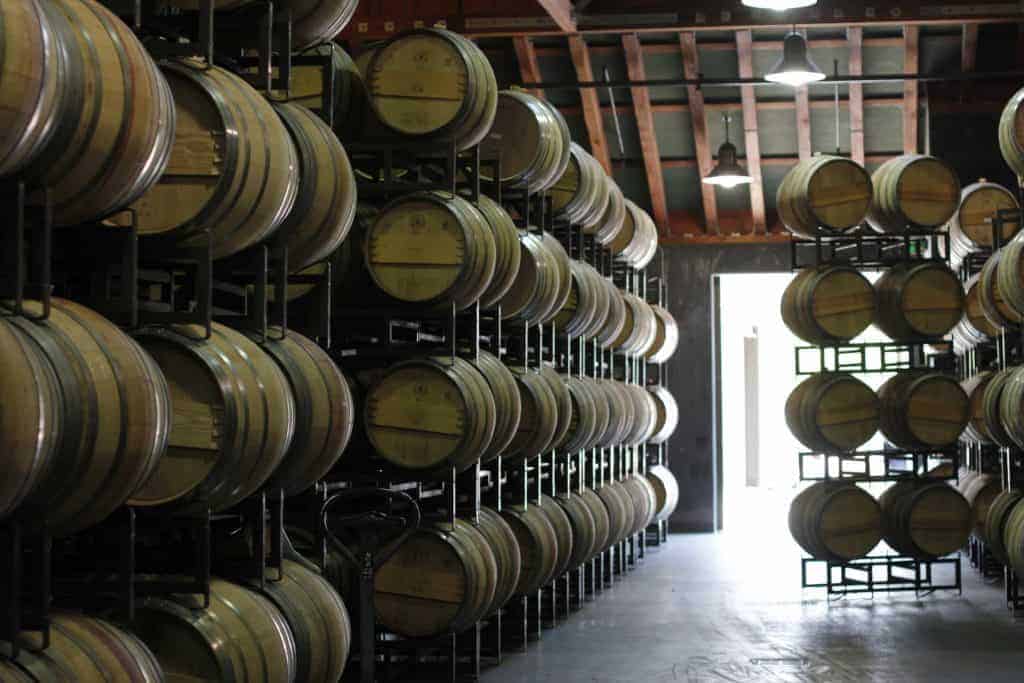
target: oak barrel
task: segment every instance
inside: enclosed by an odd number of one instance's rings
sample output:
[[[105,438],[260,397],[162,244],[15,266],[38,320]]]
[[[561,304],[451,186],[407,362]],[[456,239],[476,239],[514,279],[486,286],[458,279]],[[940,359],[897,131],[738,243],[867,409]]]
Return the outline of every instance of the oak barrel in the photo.
[[[988,301],[983,300],[986,312],[992,321],[1003,326],[1019,325],[1024,315],[1024,269],[1021,264],[1024,259],[1024,242],[1019,238],[1014,238],[1003,248],[991,256],[983,269],[982,280],[987,276],[984,268],[988,268],[987,275],[991,283],[981,294],[991,293]],[[996,312],[990,311],[993,307],[997,308]]]
[[[570,395],[572,406],[571,418],[565,439],[557,446],[564,453],[575,453],[581,450],[592,448],[596,443],[600,435],[599,430],[603,432],[604,427],[599,425],[598,401],[603,401],[603,397],[597,395],[592,385],[581,378],[576,376],[568,376],[565,381]]]
[[[291,12],[292,26],[292,50],[301,50],[322,43],[326,43],[332,40],[345,29],[359,5],[359,0],[285,0],[283,7]]]
[[[164,372],[170,389],[173,413],[167,451],[150,481],[132,499],[139,506],[167,506],[182,512],[196,512],[208,507],[214,511],[225,510],[258,491],[284,461],[292,441],[296,423],[296,405],[288,380],[275,361],[252,340],[235,330],[214,322],[209,339],[200,326],[146,327],[136,333],[136,338]]]
[[[981,286],[980,273],[975,273],[965,284],[964,314],[960,321],[953,331],[953,339],[965,349],[971,348],[999,334],[1000,327],[991,323],[985,314],[981,299]]]
[[[582,337],[586,339],[593,336],[603,321],[598,319],[602,314],[606,317],[608,308],[607,291],[597,279],[601,277],[590,264],[573,259],[570,264],[571,286],[569,297],[553,320],[557,328],[571,338]]]
[[[597,533],[597,523],[590,509],[581,495],[572,494],[558,495],[554,500],[557,505],[561,506],[570,521],[572,529],[573,546],[568,565],[569,570],[578,567],[599,551]]]
[[[485,379],[493,395],[496,409],[495,427],[490,444],[481,456],[481,462],[485,463],[504,453],[512,442],[519,428],[522,412],[522,407],[519,388],[515,377],[505,364],[500,361],[498,357],[484,350],[480,350],[474,365]]]
[[[883,537],[888,545],[899,553],[920,559],[933,559],[954,552],[965,544],[971,531],[971,510],[969,504],[959,492],[945,482],[925,479],[915,480],[911,479],[898,482],[882,493],[878,501],[882,511]]]
[[[518,542],[512,528],[499,513],[487,507],[481,506],[479,510],[479,530],[487,540],[495,556],[498,570],[498,579],[492,604],[486,616],[492,615],[505,605],[513,596],[519,581],[522,561]]]
[[[856,337],[870,325],[876,313],[876,296],[874,287],[857,269],[845,266],[826,266],[802,270],[787,286],[781,302],[781,313],[783,321],[793,334],[810,344],[831,344],[847,342]]]
[[[982,405],[985,429],[990,440],[1002,447],[1013,447],[1015,443],[1006,426],[1003,415],[1004,405],[1007,412],[1007,419],[1012,420],[1012,414],[1020,408],[1014,405],[1012,399],[1003,402],[1003,394],[1016,368],[1009,368],[995,373],[987,383],[982,396]]]
[[[477,207],[486,220],[492,232],[496,250],[496,260],[493,278],[480,298],[480,307],[487,310],[498,304],[514,285],[522,260],[522,255],[519,238],[519,232],[507,211],[496,202],[482,194],[478,198]]]
[[[608,511],[609,521],[609,532],[608,547],[614,545],[624,540],[628,534],[633,522],[633,510],[627,495],[621,488],[618,482],[608,482],[596,489],[597,494]]]
[[[646,477],[654,490],[656,503],[654,520],[659,522],[667,520],[673,513],[679,501],[679,491],[678,482],[674,474],[666,467],[662,465],[656,465],[649,468]]]
[[[597,160],[573,141],[570,145],[570,158],[565,170],[549,191],[554,212],[571,223],[583,226],[585,230],[595,225],[604,213],[610,200],[608,186],[604,169]]]
[[[625,196],[620,188],[611,177],[605,175],[604,177],[609,196],[609,200],[604,212],[593,226],[585,226],[584,231],[588,234],[592,234],[598,243],[607,247],[618,235],[624,228],[627,210]]]
[[[983,444],[993,443],[988,426],[988,416],[986,412],[985,395],[989,384],[996,374],[991,371],[982,371],[961,382],[961,387],[969,399],[969,421],[961,437],[962,440]],[[998,402],[993,406],[998,410]],[[998,413],[994,416],[998,419]]]
[[[998,477],[985,473],[981,473],[966,481],[962,478],[956,489],[963,495],[971,510],[971,516],[972,534],[982,542],[989,543],[985,527],[990,507],[1001,490],[1001,484]]]
[[[624,325],[618,336],[612,341],[611,346],[629,356],[644,356],[654,343],[657,333],[657,318],[651,306],[645,301],[630,293],[624,293],[623,298],[626,304],[626,313]]]
[[[661,444],[668,440],[677,428],[679,417],[679,408],[673,394],[665,386],[652,386],[647,389],[655,400],[655,422],[654,431],[648,442],[654,444]]]
[[[1013,444],[1019,447],[1024,443],[1024,366],[1016,366],[1005,371],[993,379],[993,383],[999,380],[1004,381],[998,394],[999,416],[1000,425]],[[990,431],[993,435],[993,440],[997,440],[1003,436],[999,431],[998,427],[993,430],[990,426]],[[998,390],[993,389],[993,400]]]
[[[901,264],[891,267],[875,284],[877,295],[876,326],[894,341],[909,341],[921,338],[935,338],[944,336],[961,320],[964,306],[964,289],[956,275],[943,263],[930,261],[914,264]]]
[[[214,258],[225,258],[267,239],[282,223],[293,209],[299,187],[299,163],[295,145],[273,107],[252,86],[227,70],[191,59],[164,63],[161,68],[174,95],[178,124],[169,164],[160,180],[134,204],[140,235],[167,235],[191,247],[201,244],[208,229]]]
[[[1006,535],[1010,527],[1008,523],[1011,515],[1016,509],[1024,494],[1014,488],[1000,492],[989,506],[988,513],[985,523],[985,535],[987,547],[997,561],[1004,565],[1009,564],[1006,542]]]
[[[84,306],[62,299],[52,299],[49,320],[39,324],[20,318],[8,318],[46,363],[59,391],[62,425],[55,457],[51,459],[25,503],[33,510],[32,517],[46,523],[51,533],[62,537],[100,522],[125,502],[131,500],[162,464],[169,434],[171,404],[164,376],[140,346],[111,322]],[[26,312],[36,317],[43,311],[40,303],[26,302]]]
[[[519,424],[514,437],[506,450],[505,455],[513,462],[524,459],[532,459],[550,449],[560,427],[559,420],[559,399],[551,385],[538,371],[516,367],[511,369],[515,376],[520,397],[521,413]]]
[[[654,257],[658,247],[658,229],[650,215],[627,198],[625,218],[621,228],[607,244],[613,255],[619,260],[638,270],[644,269]]]
[[[603,348],[613,347],[615,341],[621,334],[626,324],[628,312],[624,293],[609,280],[602,278],[603,284],[609,297],[609,312],[596,336],[599,345]]]
[[[543,194],[562,177],[570,163],[571,139],[567,124],[559,112],[546,101],[526,92],[515,90],[503,90],[498,95],[497,111],[488,136],[481,145],[481,151],[487,158],[501,158],[502,185],[511,188],[526,188],[532,193]]]
[[[654,518],[654,508],[656,504],[656,495],[647,480],[636,475],[627,475],[622,483],[623,489],[627,494],[630,502],[633,507],[633,522],[629,531],[629,535],[637,534],[643,531]]]
[[[881,430],[887,439],[897,446],[908,449],[937,448],[948,446],[956,442],[968,423],[970,412],[969,399],[955,378],[940,373],[924,370],[913,370],[898,373],[884,383],[877,393],[881,406]]]
[[[962,188],[959,206],[947,225],[950,238],[950,257],[951,265],[955,270],[963,260],[973,253],[994,246],[994,227],[991,221],[999,211],[1019,209],[1015,195],[1002,186],[982,180]],[[1000,244],[1006,244],[1020,229],[1020,221],[1008,221],[1003,225],[1000,237]]]
[[[802,549],[815,559],[837,562],[846,562],[867,555],[882,538],[882,513],[878,502],[868,493],[854,484],[847,482],[826,481],[816,483],[803,490],[792,502],[788,516],[790,532]]]
[[[906,154],[886,161],[873,173],[874,196],[868,218],[869,225],[880,233],[903,233],[910,229],[932,230],[947,223],[956,211],[959,204],[961,188],[955,171],[945,162],[934,157],[916,154]]]
[[[1024,88],[1016,92],[1006,105],[1001,115],[998,132],[999,144],[1002,155],[1006,163],[1018,177],[1024,177],[1024,115],[1021,104],[1024,99]]]
[[[547,383],[555,400],[556,409],[555,413],[556,421],[555,431],[548,448],[552,449],[561,447],[565,441],[574,417],[574,404],[571,393],[565,381],[565,377],[548,365],[544,364],[538,370],[540,375]]]
[[[132,629],[153,652],[169,681],[217,681],[221,683],[279,683],[296,680],[297,660],[296,643],[285,617],[267,598],[242,586],[215,577],[210,583],[209,605],[203,608],[203,596],[189,594],[162,598],[147,598],[137,607]]]
[[[645,355],[648,363],[663,364],[675,354],[679,343],[679,328],[675,317],[666,309],[658,305],[650,305],[654,312],[656,325],[655,340]]]
[[[318,57],[331,63],[330,71],[317,64],[292,63],[289,101],[306,107],[318,114],[325,121],[333,117],[332,127],[336,135],[344,142],[358,139],[363,130],[368,103],[365,83],[354,61],[349,54],[336,43],[332,42],[304,50],[299,56],[306,59]],[[333,101],[325,102],[329,84],[328,79],[333,79]]]
[[[555,567],[552,573],[552,580],[556,579],[569,570],[573,554],[575,539],[573,531],[573,524],[567,512],[551,495],[541,494],[540,499],[540,505],[536,506],[547,518],[555,532],[557,543],[557,549]]]
[[[519,595],[531,595],[554,579],[559,558],[558,535],[547,515],[535,504],[526,505],[503,506],[500,514],[513,530],[519,546],[521,561],[521,574],[515,593]]]
[[[559,296],[558,264],[544,240],[535,234],[521,231],[519,235],[520,249],[520,265],[512,284],[504,296],[498,301],[503,319],[521,320],[529,324],[538,324],[546,313],[553,308]]]
[[[864,168],[850,159],[826,155],[819,155],[798,162],[784,177],[777,191],[776,198],[780,219],[784,226],[798,236],[813,239],[821,232],[825,234],[840,233],[862,223],[870,208],[873,190],[872,179]]]
[[[602,552],[611,545],[611,522],[607,507],[593,488],[584,488],[578,495],[587,508],[594,520],[595,526],[594,550],[587,558],[588,562]]]
[[[880,407],[879,400],[874,391],[860,380],[846,373],[820,373],[805,379],[792,392],[786,402],[785,411],[787,425],[795,437],[808,448],[824,452],[837,452],[852,451],[869,440],[876,432],[880,423]]]

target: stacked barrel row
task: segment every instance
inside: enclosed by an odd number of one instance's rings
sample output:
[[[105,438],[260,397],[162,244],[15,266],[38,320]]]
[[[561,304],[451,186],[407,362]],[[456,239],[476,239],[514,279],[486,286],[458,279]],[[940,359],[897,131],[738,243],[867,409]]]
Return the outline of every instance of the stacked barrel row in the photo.
[[[1003,329],[1019,326],[1024,315],[1024,282],[1021,278],[1021,262],[1023,245],[1018,235],[996,251],[985,261],[980,271],[970,276],[966,283],[965,314],[953,333],[954,349],[959,356],[980,344],[998,337]]]

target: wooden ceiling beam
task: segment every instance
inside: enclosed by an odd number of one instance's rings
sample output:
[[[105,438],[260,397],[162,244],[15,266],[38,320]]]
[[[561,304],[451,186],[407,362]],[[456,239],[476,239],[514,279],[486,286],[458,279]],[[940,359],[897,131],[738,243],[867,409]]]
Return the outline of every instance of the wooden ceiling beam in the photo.
[[[654,42],[640,44],[645,55],[653,56],[675,54],[679,48],[674,43]],[[699,41],[699,50],[707,52],[736,52],[737,44],[733,41],[715,41]],[[894,47],[903,47],[903,37],[864,38],[864,46],[869,48]],[[847,39],[810,39],[807,44],[813,49],[842,49],[848,46]],[[782,50],[784,43],[780,40],[753,40],[752,47],[755,52],[760,50],[777,52]],[[592,55],[613,56],[620,54],[621,50],[618,45],[604,44],[590,45]],[[566,48],[559,46],[537,47],[537,54],[542,57],[565,58]],[[929,36],[929,41],[939,40],[946,41],[960,40],[959,36]]]
[[[964,25],[962,32],[961,55],[961,71],[964,73],[970,73],[976,70],[978,34],[978,25]],[[972,94],[972,84],[968,81],[961,82],[961,99],[966,100],[970,98]]]
[[[905,81],[903,87],[904,102],[903,113],[903,139],[904,153],[909,154],[916,153],[918,149],[919,103],[919,84],[915,81]],[[917,73],[919,66],[919,27],[907,25],[904,30],[904,73]]]
[[[791,111],[795,109],[795,101],[768,101],[758,100],[757,105],[758,111]],[[654,113],[681,113],[690,111],[690,106],[686,103],[661,103],[653,102],[651,108]],[[871,107],[902,107],[903,103],[902,97],[875,97],[864,99],[864,105]],[[742,101],[737,102],[705,102],[704,106],[706,111],[712,112],[727,111],[737,111],[742,109]],[[831,97],[827,99],[810,99],[810,106],[812,110],[817,109],[834,110],[834,101]],[[558,107],[563,114],[577,116],[582,115],[582,108],[578,106],[563,106]],[[845,98],[840,99],[840,108],[849,108],[851,102]],[[1000,110],[1005,102],[991,102],[992,106]],[[611,113],[611,106],[602,104],[602,111]],[[629,115],[630,111],[619,108],[620,114]]]
[[[631,88],[632,102],[643,156],[654,218],[661,234],[668,234],[669,227],[668,208],[660,154],[649,92],[645,87]],[[636,81],[646,80],[646,72],[643,55],[637,34],[624,34],[621,39],[629,78]]]
[[[599,162],[608,174],[612,174],[611,160],[604,125],[604,120],[596,88],[580,88],[580,94],[581,102],[590,145],[590,152]],[[582,82],[594,82],[593,70],[587,44],[580,35],[568,36],[570,52],[578,80]]]
[[[800,159],[795,155],[777,155],[768,157],[761,156],[761,167],[793,167]],[[699,165],[697,158],[666,158],[662,157],[661,164],[663,169],[675,169],[679,168],[690,169],[697,169]],[[882,163],[900,154],[902,152],[883,153],[867,154],[864,162],[869,165]],[[629,158],[627,159],[616,159],[613,163],[613,167],[617,169],[638,166],[641,160]],[[748,164],[748,159],[741,155],[738,159],[741,163]]]
[[[812,153],[810,111],[808,90],[807,86],[802,86],[796,89],[795,96],[795,107],[796,127],[798,146],[798,153],[801,160],[810,158]]]
[[[571,0],[537,0],[537,3],[545,10],[561,31],[568,33],[576,33],[577,27]]]
[[[763,233],[767,232],[765,201],[761,165],[756,94],[754,86],[741,86],[741,101],[743,113],[743,123],[748,172],[754,181],[750,185],[750,201],[753,218],[752,233]],[[752,33],[749,29],[736,32],[736,41],[738,52],[739,74],[741,78],[753,78]]]
[[[864,107],[863,84],[849,84],[849,100],[851,147],[851,157],[862,166],[865,162]],[[849,45],[849,75],[863,75],[863,50],[864,40],[862,27],[851,27],[846,34]]]
[[[513,39],[515,51],[519,65],[521,79],[526,83],[542,83],[542,77],[537,57],[537,53],[531,38],[523,36],[518,36]],[[543,89],[531,89],[527,91],[540,98],[544,98]]]
[[[688,101],[690,108],[695,147],[701,179],[708,176],[713,170],[713,159],[708,134],[703,93],[695,86],[687,86]],[[696,37],[692,31],[678,34],[683,62],[685,79],[698,79],[700,73]],[[701,188],[706,230],[710,233],[719,234],[719,225],[717,203],[714,186],[701,182]]]

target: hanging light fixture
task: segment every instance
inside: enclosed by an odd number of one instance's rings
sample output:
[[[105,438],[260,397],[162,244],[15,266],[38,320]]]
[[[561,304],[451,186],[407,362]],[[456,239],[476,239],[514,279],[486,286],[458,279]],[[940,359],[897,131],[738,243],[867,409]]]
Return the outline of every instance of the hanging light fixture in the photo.
[[[731,189],[740,185],[753,183],[753,179],[739,163],[737,157],[737,149],[729,140],[729,117],[724,115],[726,134],[726,140],[718,150],[718,162],[710,174],[703,179],[704,183]]]
[[[768,81],[789,85],[796,88],[812,82],[823,80],[826,76],[813,62],[808,55],[807,43],[803,36],[794,30],[785,36],[783,56],[775,66],[765,77]]]
[[[742,0],[742,4],[748,7],[781,11],[812,6],[816,5],[817,0]]]

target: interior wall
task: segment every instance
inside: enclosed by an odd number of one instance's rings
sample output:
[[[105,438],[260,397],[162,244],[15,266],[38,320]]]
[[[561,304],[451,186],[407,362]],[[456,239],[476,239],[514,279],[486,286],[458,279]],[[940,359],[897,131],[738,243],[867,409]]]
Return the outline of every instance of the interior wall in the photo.
[[[680,423],[669,443],[669,460],[680,486],[680,502],[670,522],[672,531],[689,532],[705,532],[716,530],[716,500],[721,481],[716,471],[714,376],[715,372],[712,279],[715,274],[730,273],[787,272],[790,268],[790,253],[788,244],[744,245],[685,245],[664,247],[664,271],[668,287],[668,307],[680,326],[680,348],[669,362],[667,378],[680,407]]]

